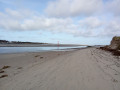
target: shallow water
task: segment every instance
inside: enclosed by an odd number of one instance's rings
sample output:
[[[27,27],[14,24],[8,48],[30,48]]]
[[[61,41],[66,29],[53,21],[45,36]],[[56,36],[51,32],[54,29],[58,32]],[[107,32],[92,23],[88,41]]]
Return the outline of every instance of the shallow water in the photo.
[[[74,48],[83,48],[87,46],[78,46],[76,47],[0,47],[0,53],[16,53],[29,52],[37,52],[50,51],[57,51],[66,50],[70,50]]]

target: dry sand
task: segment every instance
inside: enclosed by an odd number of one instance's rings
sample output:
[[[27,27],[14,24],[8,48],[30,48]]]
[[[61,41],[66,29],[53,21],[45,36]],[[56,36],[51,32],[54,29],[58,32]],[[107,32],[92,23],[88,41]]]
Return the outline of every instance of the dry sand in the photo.
[[[1,54],[0,57],[0,68],[1,68],[6,65],[11,66],[8,68],[2,70],[6,71],[4,73],[0,73],[0,75],[8,75],[7,77],[1,78],[0,79],[0,90],[120,90],[120,61],[119,57],[112,56],[111,53],[107,52],[94,48],[86,48],[88,49],[84,49],[75,51],[71,51],[65,52],[66,51],[58,52],[53,52],[33,53],[12,54]]]

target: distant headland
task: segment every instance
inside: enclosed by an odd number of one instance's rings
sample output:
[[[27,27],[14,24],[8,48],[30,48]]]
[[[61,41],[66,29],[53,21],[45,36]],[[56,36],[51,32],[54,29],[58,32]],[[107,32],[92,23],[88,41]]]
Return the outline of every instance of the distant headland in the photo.
[[[12,41],[4,40],[0,40],[0,44],[47,44],[49,43],[45,43],[35,42],[28,42],[16,41]]]
[[[71,44],[55,44],[49,43],[35,42],[29,42],[15,41],[1,40],[0,41],[0,47],[56,47],[54,46],[58,47],[58,46],[62,47],[66,47],[71,46],[69,47],[76,46],[87,46],[89,45],[85,45]]]

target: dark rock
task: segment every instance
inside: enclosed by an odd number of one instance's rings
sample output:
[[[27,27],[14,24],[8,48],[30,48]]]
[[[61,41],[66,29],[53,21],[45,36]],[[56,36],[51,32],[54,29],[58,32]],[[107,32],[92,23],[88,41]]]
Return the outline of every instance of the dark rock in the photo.
[[[8,75],[3,75],[1,76],[0,77],[1,78],[8,77]]]
[[[11,67],[9,66],[3,66],[2,70],[3,69],[6,69]]]

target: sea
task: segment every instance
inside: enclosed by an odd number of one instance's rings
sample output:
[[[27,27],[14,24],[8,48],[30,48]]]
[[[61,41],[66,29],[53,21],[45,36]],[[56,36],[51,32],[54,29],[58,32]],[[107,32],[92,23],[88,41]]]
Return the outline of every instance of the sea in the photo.
[[[40,52],[53,51],[65,51],[74,50],[78,48],[86,48],[86,46],[74,46],[70,47],[0,47],[0,51],[1,55],[3,53],[17,53],[30,52]]]

